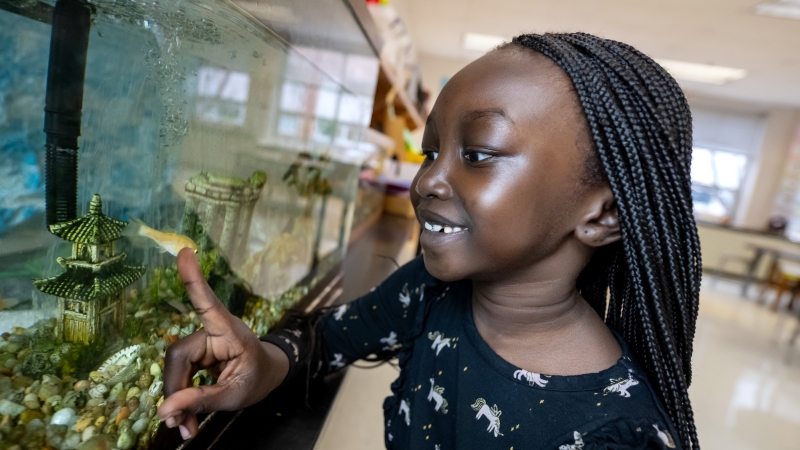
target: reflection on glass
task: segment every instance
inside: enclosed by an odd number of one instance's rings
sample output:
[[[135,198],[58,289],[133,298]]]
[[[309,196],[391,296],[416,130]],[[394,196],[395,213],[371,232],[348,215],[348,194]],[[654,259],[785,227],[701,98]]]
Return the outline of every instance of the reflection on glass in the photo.
[[[0,192],[0,377],[0,448],[75,448],[85,440],[100,448],[147,448],[160,424],[154,411],[163,396],[162,367],[167,347],[200,326],[175,267],[175,252],[187,245],[195,246],[203,274],[225,306],[261,335],[342,260],[353,215],[360,166],[372,148],[363,142],[377,76],[378,60],[360,50],[369,47],[361,41],[358,54],[310,47],[292,48],[226,3],[206,0],[145,3],[122,0],[96,0],[89,44],[79,147],[77,217],[49,225],[45,222],[43,113],[51,27],[0,9]],[[214,383],[213,374],[198,371],[194,384]],[[321,6],[341,8],[347,20],[354,20],[340,3],[321,2]]]
[[[212,67],[201,67],[198,71],[198,97],[196,111],[197,117],[205,121],[240,126],[244,124],[246,112],[246,105],[249,93],[250,77],[247,73],[233,71]]]

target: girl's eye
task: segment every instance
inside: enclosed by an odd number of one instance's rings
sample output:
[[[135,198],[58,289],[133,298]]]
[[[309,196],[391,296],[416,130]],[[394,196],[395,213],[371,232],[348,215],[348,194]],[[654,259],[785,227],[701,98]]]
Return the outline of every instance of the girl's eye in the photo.
[[[491,155],[473,150],[465,150],[463,153],[466,160],[471,163],[475,163],[483,161],[491,157]]]
[[[437,151],[423,150],[423,152],[426,161],[433,161],[437,159],[439,152]]]

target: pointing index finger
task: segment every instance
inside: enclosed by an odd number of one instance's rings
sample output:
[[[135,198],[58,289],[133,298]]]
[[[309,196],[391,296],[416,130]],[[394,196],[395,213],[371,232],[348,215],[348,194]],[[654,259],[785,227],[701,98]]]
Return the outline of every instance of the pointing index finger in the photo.
[[[227,322],[228,311],[216,296],[204,278],[194,252],[188,248],[184,248],[177,255],[177,267],[190,299],[205,328],[212,334],[218,334],[226,329],[225,323]]]

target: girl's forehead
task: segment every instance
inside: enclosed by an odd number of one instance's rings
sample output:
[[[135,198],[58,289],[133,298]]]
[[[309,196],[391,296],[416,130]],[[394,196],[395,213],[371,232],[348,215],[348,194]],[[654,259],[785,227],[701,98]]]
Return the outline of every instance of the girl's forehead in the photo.
[[[516,124],[543,118],[552,114],[579,107],[578,99],[566,74],[554,63],[542,55],[526,49],[518,50],[510,49],[492,52],[469,64],[450,79],[441,92],[431,112],[432,121],[446,121],[476,118],[484,111],[496,111]]]

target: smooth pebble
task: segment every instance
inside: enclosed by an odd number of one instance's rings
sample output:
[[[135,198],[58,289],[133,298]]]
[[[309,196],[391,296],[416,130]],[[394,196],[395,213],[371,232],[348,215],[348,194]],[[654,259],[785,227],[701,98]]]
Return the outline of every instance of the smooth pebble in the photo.
[[[108,387],[103,384],[98,384],[98,385],[94,387],[89,390],[89,395],[93,398],[104,398],[106,393],[108,392]]]
[[[150,374],[154,377],[158,377],[161,375],[162,371],[160,367],[157,363],[153,363],[150,367]]]
[[[68,425],[72,421],[76,414],[72,408],[63,408],[54,414],[49,424],[58,425]]]
[[[147,426],[149,419],[146,417],[144,417],[139,419],[134,423],[132,427],[132,431],[137,434],[141,434]]]
[[[122,391],[124,387],[122,382],[119,382],[115,385],[114,385],[109,394],[109,398],[114,398],[118,396]]]
[[[132,448],[136,441],[136,436],[130,428],[120,429],[120,435],[116,443],[117,447],[121,450],[128,450]]]
[[[138,387],[133,387],[128,390],[128,391],[126,395],[126,401],[132,398],[133,397],[137,397],[141,395],[141,389]]]
[[[8,414],[15,418],[27,409],[23,406],[3,398],[0,402],[0,415]]]
[[[83,431],[81,435],[81,439],[83,442],[87,441],[91,438],[97,434],[97,428],[94,426],[89,426]]]
[[[38,396],[36,393],[31,392],[31,393],[25,395],[23,402],[23,406],[30,410],[39,409],[40,407]]]

